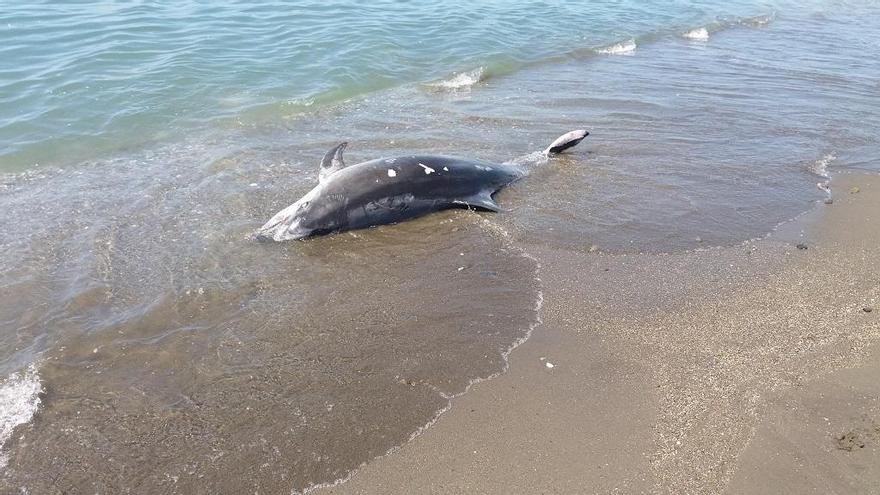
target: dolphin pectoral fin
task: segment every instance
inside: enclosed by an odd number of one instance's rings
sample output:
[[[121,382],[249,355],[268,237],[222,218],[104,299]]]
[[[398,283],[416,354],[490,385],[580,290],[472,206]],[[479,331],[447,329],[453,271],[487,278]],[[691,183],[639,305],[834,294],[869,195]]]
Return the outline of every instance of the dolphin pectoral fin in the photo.
[[[458,201],[454,201],[454,203],[468,207],[494,212],[501,212],[502,210],[500,206],[494,201],[490,195],[480,195],[471,197]]]
[[[345,164],[343,160],[343,152],[348,144],[347,142],[342,142],[327,152],[321,161],[319,175],[319,182],[324,182],[329,176],[345,167]]]
[[[559,137],[545,150],[545,154],[549,155],[552,154],[557,154],[580,143],[585,137],[589,135],[589,132],[585,130],[573,130]]]

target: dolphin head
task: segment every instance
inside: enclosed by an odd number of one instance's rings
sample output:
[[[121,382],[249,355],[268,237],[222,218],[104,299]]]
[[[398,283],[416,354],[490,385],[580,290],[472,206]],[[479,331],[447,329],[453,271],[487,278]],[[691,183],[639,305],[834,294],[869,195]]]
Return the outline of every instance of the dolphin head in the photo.
[[[323,184],[319,184],[301,199],[277,213],[255,233],[255,239],[263,241],[273,240],[279,241],[303,239],[332,232],[338,229],[340,223],[336,220],[340,210],[336,201],[332,201],[333,196],[325,193]]]

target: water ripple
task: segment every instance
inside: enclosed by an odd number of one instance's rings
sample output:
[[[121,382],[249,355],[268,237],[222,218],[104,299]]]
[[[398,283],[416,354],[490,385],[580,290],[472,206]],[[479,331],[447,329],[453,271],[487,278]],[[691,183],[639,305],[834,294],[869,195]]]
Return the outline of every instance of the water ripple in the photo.
[[[323,104],[339,102],[360,94],[405,83],[442,80],[451,73],[485,67],[490,74],[585,48],[606,46],[623,39],[717,21],[721,16],[752,15],[767,8],[762,4],[720,8],[697,1],[670,7],[663,2],[622,3],[606,0],[585,9],[567,2],[477,3],[469,2],[401,4],[385,0],[371,3],[271,2],[253,5],[230,1],[208,4],[61,4],[49,1],[0,7],[5,26],[0,28],[0,141],[0,170],[13,170],[39,163],[61,163],[98,156],[89,148],[106,149],[98,141],[122,148],[172,133],[184,133],[216,119],[240,119],[241,113],[257,109],[260,116],[273,103],[305,99]],[[71,150],[70,141],[80,141],[82,145]]]

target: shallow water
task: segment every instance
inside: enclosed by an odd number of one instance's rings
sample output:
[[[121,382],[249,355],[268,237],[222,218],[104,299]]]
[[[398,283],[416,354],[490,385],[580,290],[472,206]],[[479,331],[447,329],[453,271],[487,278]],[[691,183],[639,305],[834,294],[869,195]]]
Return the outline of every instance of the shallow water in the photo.
[[[99,98],[112,108],[140,101],[150,110],[134,119],[88,128],[89,112],[106,117],[106,110],[78,93],[59,103],[32,101],[6,65],[2,97],[17,104],[3,109],[4,170],[15,170],[0,182],[0,376],[8,376],[0,391],[21,390],[22,401],[0,401],[0,424],[21,424],[2,450],[10,458],[0,482],[3,489],[107,491],[298,490],[344,477],[350,470],[408,440],[472,382],[503,371],[508,350],[523,340],[539,321],[540,269],[528,255],[531,246],[545,244],[581,251],[658,252],[737,243],[759,235],[821,201],[828,168],[879,168],[880,16],[874,4],[854,3],[801,6],[681,6],[659,15],[655,7],[598,10],[590,20],[604,27],[588,35],[577,30],[577,14],[558,15],[559,5],[473,7],[497,24],[490,39],[477,42],[430,33],[439,54],[401,41],[400,52],[416,60],[413,68],[390,56],[355,65],[356,53],[328,45],[305,58],[323,67],[338,66],[369,81],[399,64],[387,88],[353,97],[317,98],[340,83],[307,72],[280,56],[290,39],[329,40],[339,27],[318,14],[305,26],[292,22],[278,5],[235,18],[229,9],[194,8],[210,25],[194,24],[177,51],[158,44],[150,55],[155,74],[123,54],[105,63],[138,76],[123,78],[133,88],[163,79],[168,87],[144,98],[102,89]],[[568,155],[532,166],[531,176],[500,193],[501,214],[449,211],[405,223],[296,243],[260,244],[249,238],[254,229],[315,185],[319,157],[339,140],[349,140],[346,162],[421,152],[527,163],[558,134],[584,126],[593,133]],[[209,102],[261,79],[210,78],[197,70],[191,84],[167,75],[187,66],[214,71],[212,55],[249,58],[286,83],[217,112]],[[147,22],[144,6],[109,14],[68,6],[74,11],[39,21],[59,37],[87,18],[108,19],[107,43]],[[424,24],[410,3],[391,21],[347,16],[379,30],[417,34]],[[206,42],[222,25],[231,32],[265,18],[241,54]],[[36,107],[44,104],[83,118],[64,131]],[[300,33],[300,39],[277,30],[277,46],[257,35],[275,24]],[[72,42],[59,67],[94,55]],[[496,70],[496,51],[515,55],[518,70]],[[312,107],[284,111],[287,99],[316,97]],[[100,29],[76,39],[92,50]],[[58,166],[32,166],[39,153]],[[49,83],[31,65],[37,85]],[[686,35],[704,26],[709,37]],[[22,134],[24,121],[40,130]],[[517,31],[525,18],[537,25]],[[40,407],[32,420],[25,409]]]

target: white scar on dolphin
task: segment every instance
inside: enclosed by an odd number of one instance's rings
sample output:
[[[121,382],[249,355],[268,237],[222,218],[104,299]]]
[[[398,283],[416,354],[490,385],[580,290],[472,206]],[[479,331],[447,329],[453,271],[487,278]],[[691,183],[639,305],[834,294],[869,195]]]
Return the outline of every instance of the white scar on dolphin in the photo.
[[[500,208],[493,199],[493,195],[502,188],[526,175],[524,169],[515,165],[502,165],[483,161],[443,156],[423,155],[378,159],[347,166],[343,159],[343,152],[347,145],[344,141],[326,153],[320,165],[319,184],[299,200],[276,214],[256,232],[256,239],[279,241],[301,239],[338,232],[398,222],[448,208],[465,208],[499,212]],[[555,139],[541,154],[546,157],[551,157],[580,143],[590,133],[585,130],[574,130]],[[446,174],[434,173],[441,168]],[[394,163],[394,168],[388,168],[389,163]]]

